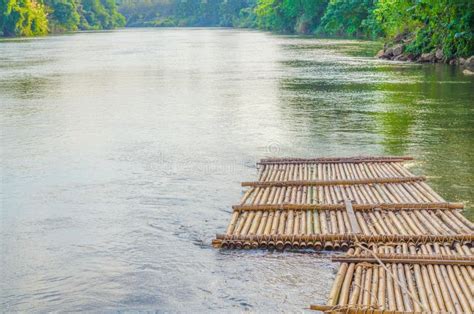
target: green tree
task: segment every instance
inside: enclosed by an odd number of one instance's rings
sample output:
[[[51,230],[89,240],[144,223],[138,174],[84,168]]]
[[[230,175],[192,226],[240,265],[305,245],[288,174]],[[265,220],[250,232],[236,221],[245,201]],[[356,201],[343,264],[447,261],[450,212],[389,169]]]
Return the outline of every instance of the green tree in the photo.
[[[43,3],[38,0],[0,0],[0,29],[4,36],[28,36],[43,35],[48,32],[48,24],[47,17]]]
[[[126,20],[126,26],[134,27],[141,26],[176,26],[176,19],[174,18],[176,5],[172,0],[158,0],[154,1],[150,0],[138,0],[128,1],[122,1],[119,7],[119,12],[125,16]]]
[[[255,3],[249,3],[249,7],[244,7],[239,11],[238,15],[239,16],[235,18],[234,22],[234,26],[238,27],[251,28],[256,28],[257,26],[257,17],[255,11]]]
[[[126,26],[224,26],[228,27],[235,26],[255,26],[255,15],[253,11],[257,0],[155,0],[146,0],[124,1],[120,5],[119,10],[126,18],[127,21]]]
[[[334,35],[353,37],[376,37],[380,35],[381,30],[377,23],[373,14],[376,1],[372,0],[331,0],[327,7],[324,15],[321,20],[321,24],[318,30],[319,32]]]
[[[114,0],[82,0],[80,28],[83,29],[112,29],[116,27],[120,27],[125,25],[125,19],[117,10],[116,4]]]
[[[256,12],[257,16],[258,26],[262,28],[276,31],[308,33],[312,32],[318,25],[327,5],[327,0],[259,0],[257,3]]]
[[[80,18],[75,0],[45,0],[45,4],[47,5],[49,12],[49,16],[48,14],[50,29],[53,31],[73,31],[78,29]]]
[[[220,2],[219,9],[219,26],[231,27],[232,26],[238,26],[241,24],[240,21],[241,17],[243,20],[244,16],[242,15],[252,13],[244,9],[251,8],[255,5],[255,1],[237,0],[225,0]]]

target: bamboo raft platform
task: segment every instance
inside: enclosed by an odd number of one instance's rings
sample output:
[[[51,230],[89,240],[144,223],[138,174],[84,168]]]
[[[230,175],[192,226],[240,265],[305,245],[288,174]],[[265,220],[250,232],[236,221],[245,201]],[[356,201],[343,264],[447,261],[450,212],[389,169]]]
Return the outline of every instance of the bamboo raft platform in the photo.
[[[354,157],[350,158],[279,158],[264,159],[259,162],[258,181],[241,183],[248,188],[238,205],[234,205],[230,222],[224,234],[218,234],[212,244],[217,248],[238,249],[291,249],[336,250],[346,251],[345,255],[332,256],[332,260],[341,264],[326,305],[312,305],[310,309],[336,313],[379,313],[474,312],[474,258],[472,244],[474,240],[474,224],[462,215],[463,204],[447,202],[427,185],[423,176],[414,176],[401,164],[411,157]]]

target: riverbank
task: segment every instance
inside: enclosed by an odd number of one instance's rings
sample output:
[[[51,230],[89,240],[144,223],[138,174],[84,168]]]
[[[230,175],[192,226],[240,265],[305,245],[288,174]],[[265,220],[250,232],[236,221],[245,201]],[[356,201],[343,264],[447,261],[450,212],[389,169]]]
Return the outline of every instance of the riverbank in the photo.
[[[461,67],[464,75],[474,75],[474,55],[466,58],[460,57],[447,57],[441,48],[433,49],[432,51],[424,53],[416,53],[410,52],[409,46],[413,39],[405,34],[400,35],[395,37],[392,42],[384,44],[384,48],[379,51],[375,56],[379,58],[395,61],[404,61],[422,63],[444,63]]]
[[[398,53],[403,49],[399,46],[395,46],[380,50],[375,57],[395,61],[402,61],[422,63],[444,63],[461,67],[463,75],[474,75],[474,55],[466,59],[461,57],[462,58],[455,58],[447,60],[442,57],[442,51],[439,49],[433,51],[429,53],[425,53],[417,56],[410,54]]]

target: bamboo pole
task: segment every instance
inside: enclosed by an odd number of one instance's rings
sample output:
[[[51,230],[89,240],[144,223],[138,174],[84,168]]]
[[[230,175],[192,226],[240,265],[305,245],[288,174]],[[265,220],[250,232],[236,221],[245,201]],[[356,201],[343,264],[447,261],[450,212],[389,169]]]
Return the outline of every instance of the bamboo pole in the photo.
[[[257,163],[258,165],[281,164],[305,164],[322,163],[326,164],[339,163],[382,163],[403,162],[414,159],[411,157],[407,157],[403,156],[397,157],[393,157],[389,156],[385,157],[369,157],[359,156],[361,157],[337,158],[339,157],[317,158],[271,158],[263,159]]]
[[[385,243],[396,242],[400,243],[407,242],[419,243],[436,242],[453,242],[457,241],[464,242],[470,242],[474,241],[474,234],[439,235],[365,235],[343,234],[323,234],[301,235],[284,235],[283,231],[276,235],[265,236],[255,235],[236,235],[229,236],[225,234],[216,234],[216,240],[212,242],[215,247],[221,247],[222,240],[225,240],[229,243],[235,243],[243,241],[255,241],[259,243],[259,245],[266,244],[271,241],[281,242],[284,241],[308,241],[325,243],[325,245],[330,244],[334,241],[346,241],[351,243],[355,242],[370,243]]]
[[[408,309],[410,310],[417,311],[422,311],[422,309],[420,305],[421,304],[417,291],[411,269],[411,265],[405,264],[404,266],[405,276],[409,292],[411,297],[412,303],[413,308]],[[408,245],[404,244],[402,249],[405,254],[408,251],[407,246]]]
[[[337,302],[341,289],[342,284],[343,286],[344,276],[345,276],[348,269],[348,263],[342,263],[337,274],[330,292],[327,303],[329,306],[333,306],[337,304]]]
[[[318,305],[311,305],[310,308],[312,310],[320,311],[328,313],[336,313],[359,314],[365,314],[369,313],[374,314],[422,314],[422,312],[410,312],[400,311],[382,310],[374,309],[369,306],[340,306]]]
[[[417,264],[426,264],[424,265],[432,264],[455,265],[474,266],[474,256],[444,255],[422,255],[400,254],[377,254],[377,258],[381,261],[385,263]],[[335,256],[330,259],[334,262],[361,263],[361,262],[376,263],[379,261],[372,256],[365,254],[363,255],[355,255]]]
[[[353,276],[356,265],[355,263],[351,263],[349,266],[342,285],[338,303],[340,305],[345,305],[348,303],[349,299],[349,291]],[[354,254],[352,253],[359,254],[360,253],[360,249],[356,248],[354,252],[354,249],[349,249],[348,253],[346,254],[351,255]]]
[[[378,303],[381,309],[385,309],[386,301],[386,286],[387,288],[386,273],[385,275],[386,269],[383,267],[379,267],[379,288],[377,292],[377,297]]]
[[[353,209],[357,211],[368,210],[372,210],[377,208],[385,210],[415,209],[459,209],[464,208],[464,204],[460,203],[449,203],[390,203],[368,204],[353,204]],[[246,211],[275,210],[281,209],[282,210],[341,210],[345,209],[345,204],[296,204],[289,203],[285,204],[255,205],[233,205],[234,210]]]
[[[377,178],[349,179],[327,180],[302,180],[280,181],[245,181],[241,183],[241,187],[264,187],[279,186],[277,187],[286,186],[321,186],[344,185],[352,185],[371,184],[394,183],[404,183],[408,182],[423,181],[427,178],[423,176],[411,176],[409,177],[399,177]]]
[[[366,235],[344,234],[315,234],[311,235],[291,235],[293,238],[298,240],[307,237],[312,240],[323,241],[346,241],[369,242],[378,242],[382,243],[391,242],[396,242],[400,243],[407,242],[421,243],[434,242],[442,242],[440,243],[457,241],[464,242],[470,242],[474,241],[474,234],[437,235],[401,235],[397,234],[387,235]],[[255,235],[246,235],[238,236],[238,239],[243,240],[250,240],[265,241],[271,239],[283,239],[289,235],[284,235],[283,231],[276,235],[271,235],[267,237]],[[216,239],[224,240],[229,237],[225,234],[217,234]]]

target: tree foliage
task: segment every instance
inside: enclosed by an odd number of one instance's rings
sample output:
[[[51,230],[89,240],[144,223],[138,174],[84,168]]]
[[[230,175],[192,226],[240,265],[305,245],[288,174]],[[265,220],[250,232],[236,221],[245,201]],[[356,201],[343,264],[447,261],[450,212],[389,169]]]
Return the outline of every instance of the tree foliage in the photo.
[[[255,15],[253,13],[256,1],[254,0],[132,0],[134,1],[126,0],[121,3],[119,10],[125,16],[127,21],[126,26],[141,26],[212,26],[237,27],[254,26]]]
[[[48,33],[48,27],[47,16],[45,12],[44,5],[40,0],[0,0],[0,31],[6,36],[27,36],[42,35]]]
[[[327,5],[328,0],[259,0],[255,11],[257,16],[257,25],[261,28],[275,31],[288,32],[309,33],[313,32],[319,23],[322,16]]]
[[[331,0],[326,9],[317,32],[335,35],[353,37],[366,37],[373,38],[379,36],[381,32],[381,30],[375,19],[374,12],[376,2],[372,0],[353,0],[349,1],[345,0]]]
[[[125,18],[118,12],[115,0],[0,0],[0,31],[3,36],[30,36],[43,35],[49,32],[68,31],[94,29],[109,29],[125,25]]]
[[[78,30],[78,24],[79,26],[80,16],[77,9],[77,3],[73,0],[45,0],[45,3],[48,9],[49,13],[49,21],[50,29],[53,31]]]
[[[405,33],[412,37],[412,41],[407,46],[408,51],[418,54],[425,52],[431,51],[436,48],[441,48],[447,57],[472,55],[474,51],[474,2],[469,0],[379,0],[374,11],[375,16],[378,23],[386,35],[389,40],[397,35]]]
[[[323,35],[330,35],[347,37],[374,38],[384,37],[387,42],[404,35],[408,36],[407,51],[415,54],[419,54],[441,48],[447,58],[458,56],[466,56],[474,54],[474,0],[332,0],[328,1],[320,0],[307,1],[303,0],[259,0],[256,5],[257,25],[261,28],[275,31],[286,32],[313,33]]]
[[[82,0],[81,3],[82,5],[80,27],[82,29],[112,29],[116,27],[123,26],[125,25],[125,19],[117,10],[115,0]]]

